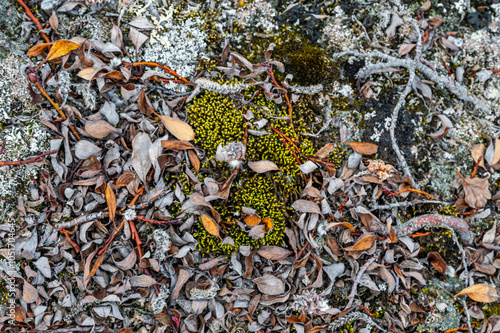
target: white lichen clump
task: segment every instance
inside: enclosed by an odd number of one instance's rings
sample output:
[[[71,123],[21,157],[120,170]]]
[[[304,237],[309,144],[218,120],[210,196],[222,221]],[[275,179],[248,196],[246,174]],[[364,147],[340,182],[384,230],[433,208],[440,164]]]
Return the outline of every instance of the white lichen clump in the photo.
[[[167,301],[170,295],[170,290],[165,286],[161,286],[160,288],[160,292],[152,303],[151,307],[154,314],[158,314],[158,313],[162,312],[167,303]]]
[[[327,312],[330,308],[328,302],[322,294],[318,294],[314,291],[310,290],[311,291],[304,291],[302,295],[295,296],[295,300],[290,307],[292,311],[297,311],[303,313],[314,314],[318,315]]]
[[[172,18],[170,12],[158,19],[151,17],[155,28],[152,32],[148,43],[144,46],[143,59],[145,61],[156,62],[164,64],[170,67],[183,77],[189,77],[194,74],[196,66],[200,59],[208,59],[206,52],[207,45],[205,40],[208,34],[201,29],[205,22],[200,18],[189,18],[183,21],[179,22]],[[186,87],[173,83],[165,84],[165,88],[180,91],[185,91]]]
[[[35,156],[48,151],[49,147],[50,134],[36,121],[32,120],[22,128],[14,127],[8,128],[1,132],[0,136],[0,140],[6,139],[6,144],[4,152],[0,155],[0,159],[4,161],[16,161],[23,160],[29,157]],[[26,189],[31,182],[31,176],[37,179],[39,168],[37,162],[23,165],[14,167],[10,166],[0,166],[0,197],[4,198],[20,194],[16,191],[21,184]]]
[[[211,284],[209,288],[205,289],[196,288],[192,288],[190,291],[190,299],[197,300],[206,300],[214,298],[217,294],[217,292],[219,289],[217,285],[215,284]]]
[[[279,28],[275,22],[276,11],[272,5],[269,1],[260,0],[256,0],[241,8],[237,12],[237,22],[241,25],[245,27],[252,27],[252,29],[257,29],[261,28],[265,32],[270,32]]]
[[[154,256],[158,261],[162,261],[166,258],[168,254],[168,250],[169,250],[172,244],[169,236],[165,230],[159,229],[155,229],[153,233],[153,236],[155,244],[155,249]]]
[[[16,114],[23,112],[27,115],[35,110],[30,103],[30,95],[28,89],[28,84],[26,79],[21,72],[24,63],[20,58],[12,55],[0,62],[0,122],[2,122],[13,117],[15,112]]]

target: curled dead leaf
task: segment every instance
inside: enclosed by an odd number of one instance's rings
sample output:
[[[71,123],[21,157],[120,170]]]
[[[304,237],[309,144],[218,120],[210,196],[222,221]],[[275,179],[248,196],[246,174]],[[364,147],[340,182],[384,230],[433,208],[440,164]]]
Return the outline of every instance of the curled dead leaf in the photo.
[[[102,120],[98,120],[96,121],[88,121],[85,125],[85,129],[88,134],[95,138],[99,138],[99,139],[103,138],[112,133],[120,133],[120,130],[114,127],[107,122]]]
[[[475,145],[471,150],[471,154],[473,158],[475,163],[477,163],[479,159],[480,157],[481,159],[479,166],[480,166],[484,168],[485,167],[484,160],[485,146],[482,142],[481,144]]]
[[[195,149],[195,148],[191,143],[187,141],[177,140],[165,140],[161,142],[163,148],[171,150],[176,150],[180,151],[184,150]]]
[[[489,185],[488,178],[482,178],[476,177],[471,179],[470,177],[466,177],[463,186],[464,191],[465,195],[464,199],[467,204],[471,207],[477,209],[483,208],[486,204],[487,200],[491,199],[491,193],[489,189]]]
[[[134,173],[129,172],[125,172],[117,179],[116,183],[116,187],[126,186],[133,180],[135,176]]]
[[[261,256],[267,259],[272,260],[280,260],[285,258],[292,254],[292,251],[287,250],[278,246],[263,246],[257,250],[257,253]]]
[[[430,25],[436,26],[440,26],[442,24],[443,20],[441,17],[434,17],[429,19],[428,18],[427,23]]]
[[[449,129],[453,128],[453,124],[452,123],[448,117],[444,115],[435,115],[441,120],[442,124],[442,127],[437,131],[429,135],[430,137],[434,139],[438,139],[444,137],[449,130]]]
[[[402,44],[399,49],[398,54],[399,52],[399,56],[402,56],[407,54],[413,50],[414,47],[415,49],[416,44]]]
[[[308,213],[316,213],[321,215],[321,211],[317,204],[314,202],[306,200],[299,199],[292,204],[292,208],[296,210],[296,211]]]
[[[354,231],[354,227],[348,222],[343,222],[339,223],[331,223],[327,226],[327,230],[332,228],[335,227],[341,227],[351,229],[349,230]]]

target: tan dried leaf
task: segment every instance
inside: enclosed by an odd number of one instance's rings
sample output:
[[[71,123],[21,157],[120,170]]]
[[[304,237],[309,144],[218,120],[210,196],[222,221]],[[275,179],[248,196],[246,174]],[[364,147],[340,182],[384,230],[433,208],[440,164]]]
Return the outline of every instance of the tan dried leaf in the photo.
[[[221,239],[219,231],[219,225],[211,218],[207,216],[202,214],[200,217],[203,225],[206,231],[212,235],[217,237]]]
[[[308,213],[316,213],[322,215],[319,206],[314,202],[306,200],[299,199],[292,204],[292,208],[296,210],[296,211]]]
[[[263,246],[257,250],[257,253],[261,256],[267,259],[272,260],[280,260],[285,258],[294,252],[285,249],[278,246]]]
[[[95,69],[91,67],[90,67],[83,69],[77,73],[77,77],[78,76],[83,79],[88,81],[89,79],[90,81],[91,76]]]
[[[441,17],[434,17],[429,19],[428,18],[427,23],[430,25],[436,26],[440,26],[442,24],[443,20]]]
[[[269,274],[265,274],[264,276],[254,279],[253,282],[256,283],[259,290],[261,292],[264,294],[276,296],[282,294],[285,290],[285,286],[282,280],[274,276]]]
[[[260,160],[262,161],[252,162],[248,162],[248,166],[255,172],[260,173],[264,173],[270,171],[280,170],[280,169],[274,162],[266,160]]]
[[[32,303],[33,303],[37,300],[38,296],[38,292],[36,288],[34,287],[29,283],[25,280],[24,283],[23,288],[23,292],[22,297],[25,302],[29,304]]]
[[[436,139],[442,138],[449,130],[449,129],[453,128],[453,124],[452,123],[448,117],[444,115],[437,115],[437,117],[441,120],[442,124],[442,127],[437,131],[429,135],[431,138]]]
[[[105,191],[105,197],[107,204],[109,212],[109,218],[114,221],[117,207],[116,197],[113,190],[107,184]]]
[[[482,142],[481,144],[475,145],[471,150],[471,154],[476,164],[480,157],[481,159],[479,166],[480,166],[484,168],[485,167],[484,160],[485,146]]]
[[[439,253],[435,252],[430,252],[427,257],[428,260],[431,264],[440,274],[444,275],[446,271],[447,267],[447,265],[442,258]]]
[[[191,143],[187,141],[177,140],[165,140],[161,142],[163,148],[171,150],[176,150],[180,151],[185,150],[195,149],[195,147]]]
[[[88,134],[95,138],[99,138],[99,139],[103,138],[112,133],[120,133],[120,130],[114,127],[107,122],[103,120],[98,120],[96,121],[87,121],[85,125],[85,129]]]
[[[368,235],[363,236],[352,246],[350,246],[343,249],[346,251],[350,251],[348,252],[355,251],[361,251],[369,249],[374,243],[377,237],[378,236],[376,236],[372,234],[368,234]]]
[[[131,286],[134,287],[148,287],[158,283],[151,276],[145,275],[140,275],[138,276],[132,276],[129,281]]]
[[[423,11],[426,11],[430,9],[431,7],[431,2],[432,1],[428,0],[419,8]]]
[[[188,152],[188,156],[192,166],[193,166],[196,172],[198,172],[201,166],[201,162],[196,153],[194,150],[189,150]]]
[[[116,183],[116,187],[126,186],[133,180],[135,176],[134,173],[130,172],[125,172],[117,179]]]
[[[351,142],[347,143],[344,143],[350,146],[353,150],[362,155],[371,155],[376,153],[378,148],[379,147],[375,144],[371,143],[359,142]]]
[[[336,145],[332,143],[328,143],[315,153],[315,155],[316,157],[321,159],[325,158],[335,149]]]
[[[476,177],[472,179],[470,177],[466,177],[463,185],[465,196],[464,198],[466,203],[472,208],[479,209],[485,206],[487,202],[487,200],[491,199],[491,193],[489,189],[489,185],[488,178],[482,178]]]
[[[464,289],[459,293],[454,296],[455,297],[462,295],[466,295],[475,301],[480,302],[487,303],[491,303],[500,300],[500,296],[498,295],[497,290],[493,287],[488,285],[482,284],[477,284]]]
[[[415,49],[416,44],[402,44],[399,49],[398,54],[399,52],[399,56],[401,56],[405,55],[413,50],[414,47]]]
[[[52,46],[48,54],[46,59],[50,61],[51,60],[61,57],[79,48],[80,46],[81,45],[67,40],[58,40],[52,44]]]
[[[158,116],[164,125],[168,131],[178,139],[188,141],[194,140],[195,135],[192,127],[188,124],[181,120],[166,116],[160,115]]]
[[[327,230],[332,228],[335,227],[341,227],[351,229],[349,230],[354,231],[354,227],[348,222],[343,222],[339,223],[331,223],[327,226]]]
[[[45,50],[51,47],[52,43],[42,43],[35,45],[32,47],[30,49],[27,53],[27,55],[33,57],[40,56],[43,52]]]

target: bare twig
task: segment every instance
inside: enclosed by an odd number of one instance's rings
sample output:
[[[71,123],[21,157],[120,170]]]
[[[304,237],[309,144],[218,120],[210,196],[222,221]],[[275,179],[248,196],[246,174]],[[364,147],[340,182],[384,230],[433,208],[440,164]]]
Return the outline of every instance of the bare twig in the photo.
[[[421,204],[435,204],[448,205],[452,205],[455,203],[451,202],[446,202],[435,200],[415,200],[413,201],[400,202],[384,205],[375,205],[371,207],[371,211],[378,210],[383,210],[395,208],[400,207],[406,207]]]
[[[96,220],[101,219],[102,219],[109,216],[109,212],[96,212],[98,213],[93,213],[85,215],[80,216],[70,221],[61,224],[57,227],[67,229],[72,228],[77,225]]]
[[[366,270],[378,257],[378,250],[360,269],[356,277],[350,294],[349,297],[350,298],[348,303],[344,309],[345,310],[351,307],[352,303],[354,300],[356,294],[357,286],[358,285],[360,281],[362,276]]]
[[[31,163],[41,162],[43,159],[43,157],[49,155],[54,154],[58,152],[58,150],[51,150],[53,151],[46,152],[39,155],[25,160],[17,161],[0,161],[0,166],[19,166]]]

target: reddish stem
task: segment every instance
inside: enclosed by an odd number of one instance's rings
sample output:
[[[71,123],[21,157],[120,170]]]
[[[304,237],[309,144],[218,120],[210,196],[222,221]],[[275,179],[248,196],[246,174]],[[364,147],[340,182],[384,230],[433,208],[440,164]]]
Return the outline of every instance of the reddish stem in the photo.
[[[18,166],[27,164],[31,163],[40,162],[42,161],[44,156],[50,155],[58,152],[58,150],[51,150],[53,151],[46,152],[42,154],[35,157],[20,161],[0,161],[0,166]]]
[[[43,28],[39,20],[35,17],[30,9],[23,1],[24,0],[15,0],[25,9],[26,13],[30,19],[34,22],[42,37],[47,43],[51,43],[49,37],[44,33],[40,31],[44,29]]]

